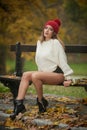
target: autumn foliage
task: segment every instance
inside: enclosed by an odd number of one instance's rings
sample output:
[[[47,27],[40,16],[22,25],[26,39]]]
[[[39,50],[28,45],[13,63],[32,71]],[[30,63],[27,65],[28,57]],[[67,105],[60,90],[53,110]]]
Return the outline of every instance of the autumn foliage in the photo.
[[[41,33],[43,26],[46,21],[50,19],[60,18],[62,22],[62,25],[60,30],[59,35],[66,45],[67,44],[87,44],[86,30],[87,16],[87,0],[72,0],[74,1],[68,0],[44,0],[35,0],[14,0],[16,1],[10,0],[0,0],[0,49],[2,44],[6,44],[4,45],[7,46],[10,44],[14,44],[18,41],[29,44],[36,44],[36,42]],[[7,54],[4,47],[4,50],[1,51]],[[1,56],[0,59],[1,61]],[[3,63],[4,65],[4,60]]]

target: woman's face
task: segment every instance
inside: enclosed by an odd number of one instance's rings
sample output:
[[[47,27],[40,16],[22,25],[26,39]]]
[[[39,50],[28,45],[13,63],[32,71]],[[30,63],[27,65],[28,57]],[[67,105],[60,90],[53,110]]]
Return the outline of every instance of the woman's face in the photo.
[[[51,39],[54,31],[53,28],[49,25],[48,25],[44,27],[44,33],[43,31],[45,39],[46,40],[47,40]]]

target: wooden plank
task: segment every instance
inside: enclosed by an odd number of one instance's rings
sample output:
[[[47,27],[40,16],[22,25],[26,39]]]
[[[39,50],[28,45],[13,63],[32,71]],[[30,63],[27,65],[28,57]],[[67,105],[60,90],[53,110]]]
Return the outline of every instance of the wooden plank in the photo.
[[[77,45],[79,46],[75,45],[66,45],[65,47],[65,51],[68,53],[87,53],[87,45]]]
[[[68,53],[87,53],[87,45],[65,45],[65,52]],[[22,44],[19,46],[21,47],[21,51],[24,52],[35,52],[36,50],[36,45],[32,45]],[[16,45],[11,45],[10,48],[11,51],[16,51]]]
[[[21,52],[35,52],[36,50],[36,45],[25,45],[21,44]],[[11,45],[10,48],[11,51],[16,51],[16,45]]]

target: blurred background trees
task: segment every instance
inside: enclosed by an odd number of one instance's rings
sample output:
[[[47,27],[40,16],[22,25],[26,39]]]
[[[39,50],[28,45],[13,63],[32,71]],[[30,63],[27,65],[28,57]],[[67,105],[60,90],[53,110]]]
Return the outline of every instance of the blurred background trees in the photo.
[[[36,44],[36,42],[42,30],[44,24],[47,20],[52,19],[58,18],[61,19],[62,23],[62,25],[59,34],[60,38],[64,41],[65,44],[87,44],[86,30],[87,16],[87,0],[14,0],[16,1],[10,0],[0,0],[0,74],[5,73],[6,69],[5,68],[6,56],[10,56],[8,47],[10,44],[14,44],[18,41],[19,41],[25,44]]]

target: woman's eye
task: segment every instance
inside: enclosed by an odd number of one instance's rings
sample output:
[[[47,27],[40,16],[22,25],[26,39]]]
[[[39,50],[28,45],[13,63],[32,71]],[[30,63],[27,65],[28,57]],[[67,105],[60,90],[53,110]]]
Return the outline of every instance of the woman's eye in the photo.
[[[45,29],[49,29],[47,30],[53,31],[53,29],[48,27],[43,28]]]
[[[50,27],[50,31],[53,31],[52,27],[51,29]]]

